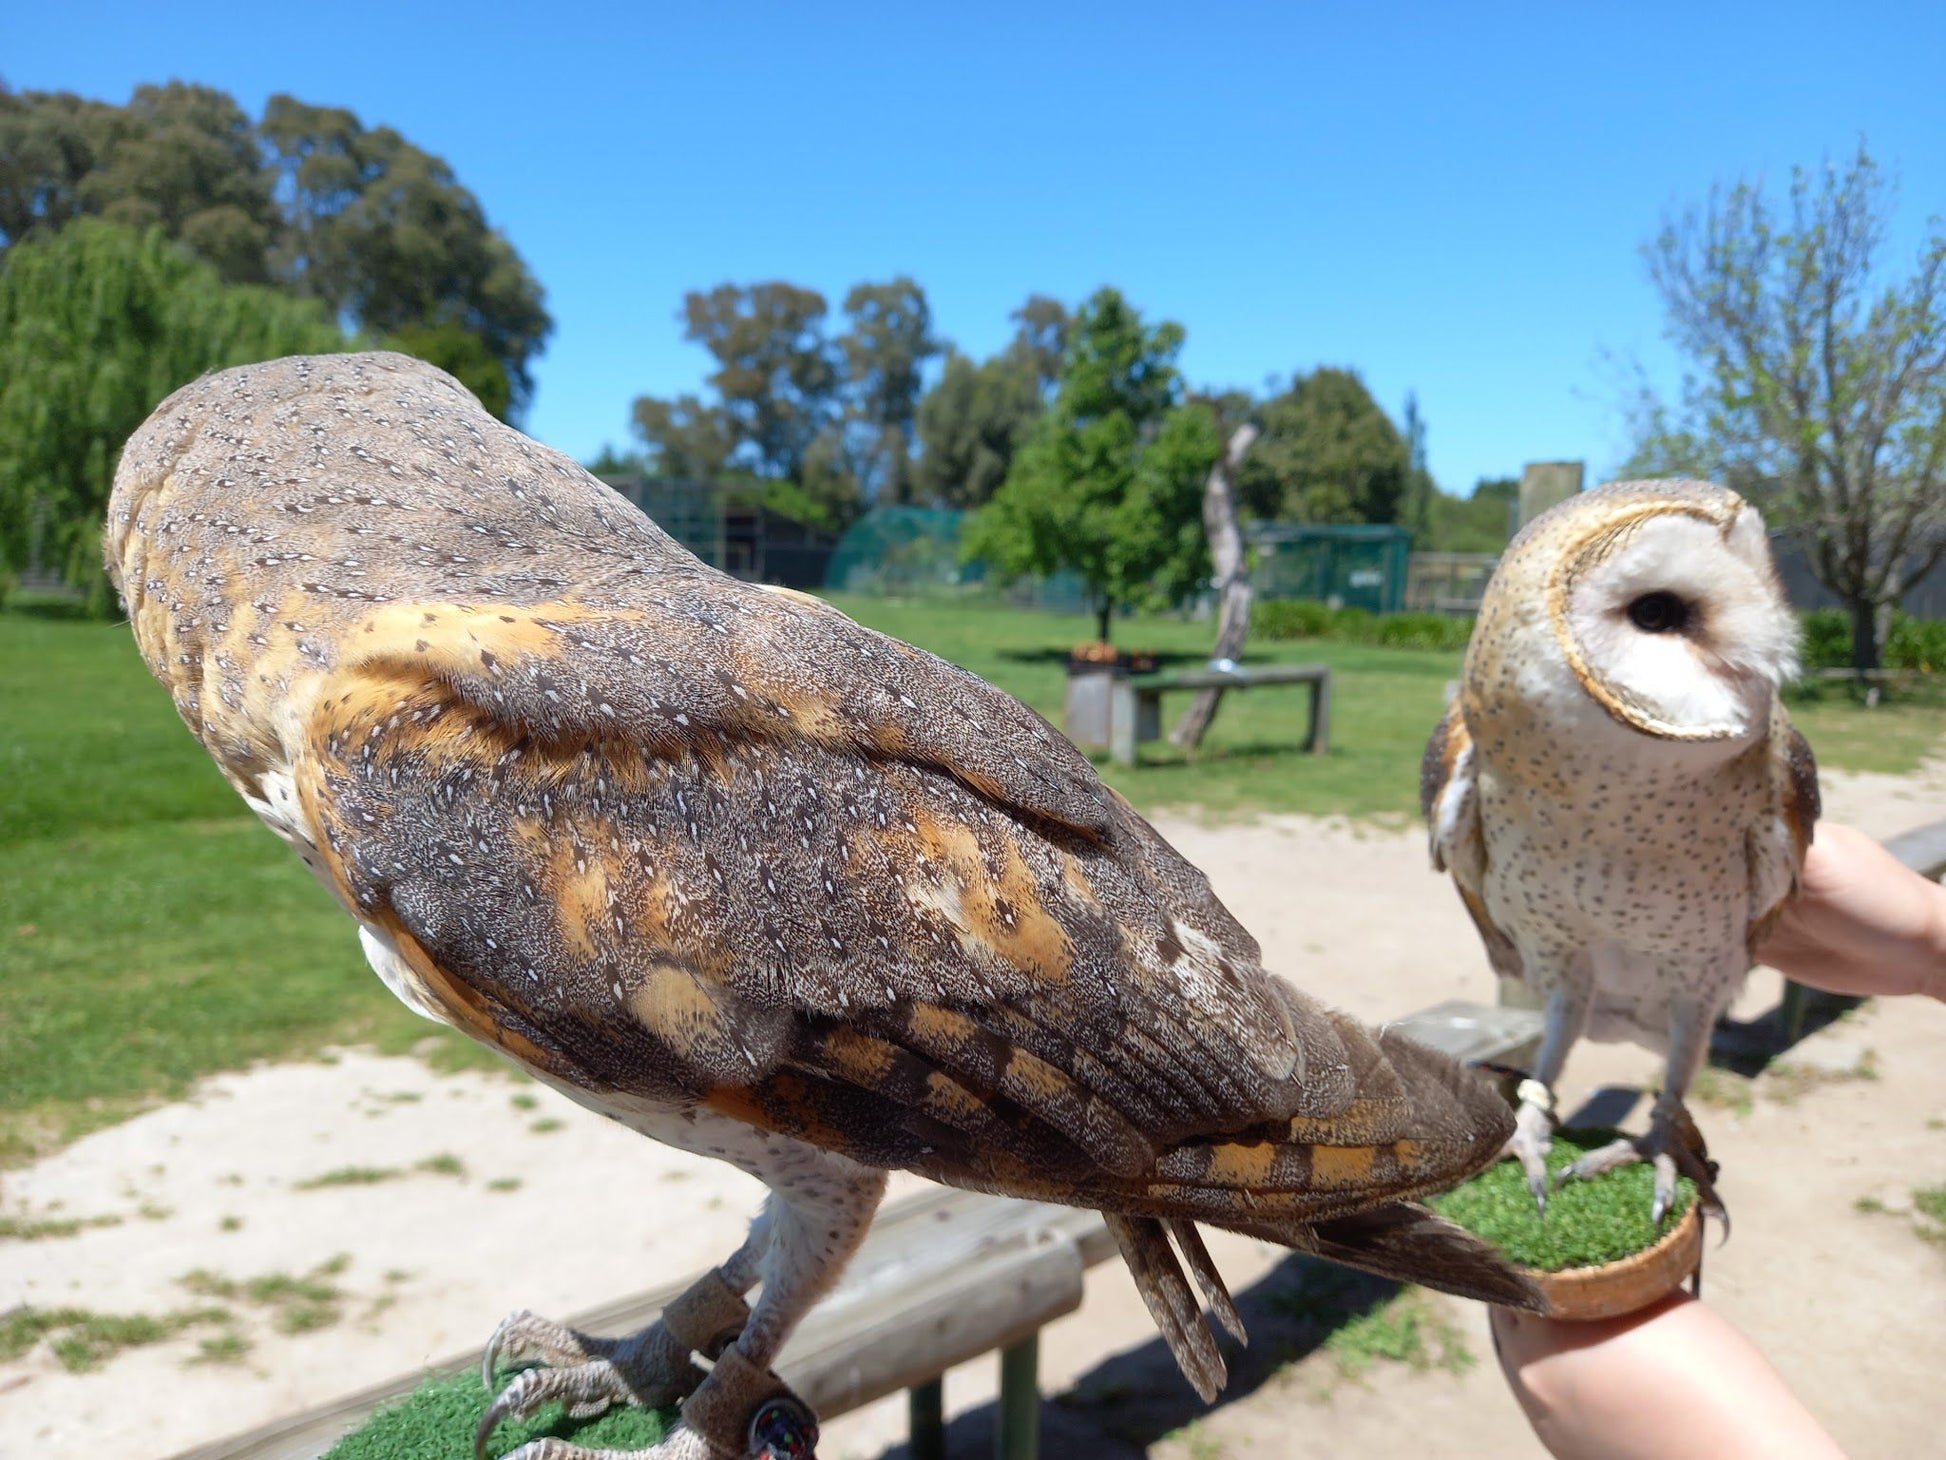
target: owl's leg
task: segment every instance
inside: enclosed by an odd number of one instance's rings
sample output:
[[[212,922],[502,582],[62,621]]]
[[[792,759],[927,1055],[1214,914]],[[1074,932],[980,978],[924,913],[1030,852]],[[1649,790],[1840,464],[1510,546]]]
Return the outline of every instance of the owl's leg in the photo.
[[[571,1418],[590,1418],[617,1402],[658,1409],[683,1399],[706,1379],[691,1354],[714,1357],[736,1338],[750,1315],[743,1296],[756,1284],[771,1235],[771,1213],[768,1203],[751,1225],[745,1241],[725,1263],[705,1275],[665,1308],[653,1323],[633,1334],[614,1339],[587,1334],[524,1310],[505,1318],[485,1347],[481,1369],[483,1384],[491,1391],[499,1363],[538,1360],[543,1366],[523,1371],[499,1393],[480,1424],[475,1452],[483,1452],[487,1437],[503,1418],[528,1418],[551,1401],[563,1401]]]
[[[1581,1156],[1561,1173],[1560,1182],[1589,1178],[1642,1159],[1652,1161],[1655,1173],[1651,1220],[1658,1229],[1675,1200],[1678,1166],[1697,1183],[1705,1208],[1721,1216],[1723,1210],[1714,1190],[1713,1173],[1702,1156],[1683,1099],[1707,1056],[1713,1018],[1703,1002],[1693,999],[1677,999],[1672,1007],[1664,1086],[1652,1108],[1649,1132],[1643,1137],[1625,1137]]]
[[[1564,970],[1551,986],[1547,999],[1543,1034],[1534,1073],[1519,1086],[1515,1131],[1501,1154],[1519,1159],[1538,1208],[1544,1215],[1549,1184],[1545,1159],[1551,1147],[1555,1087],[1565,1066],[1566,1055],[1585,1030],[1590,1012],[1589,990]]]
[[[557,1439],[536,1440],[512,1452],[505,1460],[743,1460],[749,1456],[789,1460],[810,1456],[817,1436],[814,1416],[770,1371],[776,1357],[806,1312],[830,1289],[863,1238],[884,1192],[885,1173],[776,1137],[783,1161],[761,1172],[774,1191],[748,1242],[719,1272],[727,1286],[761,1281],[762,1291],[732,1343],[723,1348],[683,1401],[683,1424],[658,1445],[639,1452],[594,1451]],[[492,1427],[507,1415],[529,1416],[551,1398],[569,1399],[571,1415],[593,1414],[615,1401],[640,1402],[610,1377],[618,1367],[599,1358],[567,1368],[528,1371],[496,1400],[476,1435],[476,1457],[484,1457]],[[568,1376],[560,1380],[542,1380],[534,1395],[514,1392],[534,1374]],[[583,1409],[574,1407],[584,1386],[592,1392]]]

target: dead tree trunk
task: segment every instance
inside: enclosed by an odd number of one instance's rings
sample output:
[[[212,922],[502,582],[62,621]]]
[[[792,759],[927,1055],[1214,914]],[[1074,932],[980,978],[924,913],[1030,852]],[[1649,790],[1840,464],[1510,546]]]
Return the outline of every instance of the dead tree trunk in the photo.
[[[1205,487],[1203,513],[1219,595],[1218,633],[1212,655],[1213,660],[1235,659],[1243,651],[1249,628],[1251,592],[1235,501],[1235,478],[1242,460],[1259,434],[1257,426],[1246,422],[1234,431],[1223,454],[1212,468]],[[1219,689],[1202,689],[1197,694],[1172,731],[1171,740],[1181,748],[1192,749],[1199,744],[1214,718],[1223,692]]]

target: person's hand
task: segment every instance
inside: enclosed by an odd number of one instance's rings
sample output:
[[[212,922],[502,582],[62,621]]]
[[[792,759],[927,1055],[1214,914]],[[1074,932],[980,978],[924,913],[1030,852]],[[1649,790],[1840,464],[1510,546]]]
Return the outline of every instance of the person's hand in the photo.
[[[1755,952],[1760,960],[1800,982],[1840,995],[1867,996],[1922,993],[1946,1000],[1946,888],[1908,869],[1869,836],[1844,825],[1820,822],[1803,866],[1801,891],[1787,903],[1771,933]]]
[[[1633,1315],[1591,1322],[1563,1321],[1500,1309],[1491,1312],[1496,1354],[1512,1390],[1542,1443],[1559,1460],[1844,1460],[1844,1454],[1750,1341],[1724,1318],[1680,1291]]]

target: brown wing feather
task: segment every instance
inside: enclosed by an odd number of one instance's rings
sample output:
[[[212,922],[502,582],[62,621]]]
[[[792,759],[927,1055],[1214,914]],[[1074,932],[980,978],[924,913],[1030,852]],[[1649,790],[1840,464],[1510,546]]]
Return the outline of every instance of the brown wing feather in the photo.
[[[1449,872],[1485,947],[1490,964],[1500,978],[1519,980],[1523,978],[1523,965],[1516,945],[1493,921],[1486,906],[1482,887],[1487,854],[1477,812],[1477,794],[1469,782],[1455,779],[1469,776],[1471,737],[1464,719],[1461,699],[1453,699],[1431,737],[1421,762],[1420,795],[1422,814],[1428,823],[1434,870]],[[1449,808],[1449,791],[1461,799]]]
[[[1764,823],[1751,829],[1747,840],[1752,907],[1752,916],[1747,940],[1753,956],[1771,930],[1790,896],[1797,892],[1803,862],[1811,844],[1821,805],[1815,757],[1779,702],[1773,708],[1771,730],[1765,750],[1773,796],[1772,812]]]
[[[1262,1200],[1278,1221],[1333,1215],[1444,1185],[1492,1156],[1506,1113],[1404,1041],[1385,1042],[1265,975],[1248,940],[1229,948],[1190,925],[1183,904],[1219,933],[1228,917],[1153,831],[1110,799],[1105,837],[1013,807],[910,755],[869,752],[865,734],[794,739],[692,715],[681,736],[603,736],[594,724],[571,736],[558,713],[544,738],[481,701],[493,693],[453,667],[489,653],[495,678],[560,703],[613,704],[573,668],[589,650],[587,620],[571,640],[541,611],[547,669],[515,663],[530,619],[420,610],[412,648],[361,652],[319,701],[302,793],[360,915],[399,929],[466,995],[466,1024],[582,1087],[701,1102],[871,1160],[995,1190],[1057,1186],[1064,1199],[1221,1222]]]
[[[1160,1221],[1206,1220],[1320,1244],[1311,1227],[1458,1177],[1490,1159],[1508,1125],[1504,1104],[1445,1060],[1371,1035],[1267,977],[1253,942],[1188,865],[1039,717],[971,675],[808,602],[742,585],[695,562],[635,509],[569,462],[492,421],[445,376],[396,355],[285,361],[208,378],[170,398],[124,451],[106,538],[144,651],[196,732],[240,787],[285,766],[346,904],[390,936],[431,997],[472,1033],[585,1090],[709,1108],[880,1164]],[[1415,1276],[1505,1298],[1433,1242]],[[1412,1263],[1387,1235],[1373,1261]]]

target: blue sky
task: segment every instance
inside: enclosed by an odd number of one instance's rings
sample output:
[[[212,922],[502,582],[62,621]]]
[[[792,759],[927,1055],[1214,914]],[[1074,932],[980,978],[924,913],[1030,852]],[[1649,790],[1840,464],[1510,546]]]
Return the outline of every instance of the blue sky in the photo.
[[[1635,355],[1663,380],[1675,373],[1637,249],[1668,209],[1702,197],[1712,183],[1848,154],[1861,134],[1902,180],[1900,255],[1908,255],[1928,214],[1946,211],[1946,5],[1817,5],[1317,5],[575,5],[164,5],[117,3],[9,4],[0,18],[0,74],[15,89],[65,89],[122,101],[135,83],[176,77],[223,86],[254,112],[280,89],[390,125],[450,161],[543,280],[558,329],[540,366],[530,432],[580,457],[626,439],[632,397],[697,388],[708,364],[674,318],[685,289],[785,277],[839,299],[852,282],[909,272],[927,288],[940,332],[977,356],[1005,342],[1008,312],[1035,290],[1074,300],[1106,282],[1189,331],[1181,365],[1196,384],[1251,386],[1323,363],[1355,366],[1396,419],[1408,389],[1419,393],[1435,476],[1450,491],[1534,459],[1582,458],[1599,474],[1621,453],[1617,390],[1603,354]]]

